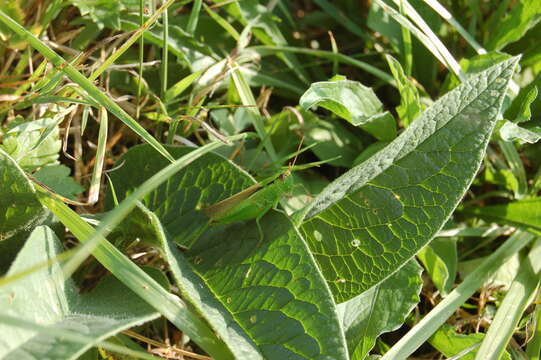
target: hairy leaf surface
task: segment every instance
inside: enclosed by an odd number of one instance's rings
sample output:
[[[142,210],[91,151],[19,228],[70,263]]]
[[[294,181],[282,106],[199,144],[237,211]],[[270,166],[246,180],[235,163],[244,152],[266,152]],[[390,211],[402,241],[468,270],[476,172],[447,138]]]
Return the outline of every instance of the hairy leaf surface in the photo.
[[[338,302],[352,298],[385,279],[403,265],[433,238],[453,211],[472,181],[479,167],[496,120],[510,79],[514,71],[518,59],[514,58],[498,64],[481,73],[473,75],[464,83],[437,101],[421,115],[397,138],[386,147],[364,162],[341,176],[326,188],[303,213],[305,220],[300,228],[317,260]]]
[[[10,156],[0,149],[0,241],[4,240],[12,236],[21,231],[27,230],[40,223],[46,216],[48,212],[39,202],[34,195],[35,190],[33,186],[24,174],[22,170]]]
[[[0,323],[0,358],[7,359],[75,359],[96,342],[100,341],[123,330],[158,317],[158,313],[118,281],[111,277],[105,279],[90,293],[80,296],[72,280],[65,280],[60,265],[54,262],[49,268],[43,268],[0,288],[0,315],[7,315],[51,327],[51,334],[40,334],[28,329],[16,327]],[[62,250],[60,242],[52,230],[45,226],[39,226],[33,231],[10,269],[8,275],[13,275],[55,258]],[[92,341],[87,343],[75,342],[54,336],[54,329],[68,330],[88,336]]]

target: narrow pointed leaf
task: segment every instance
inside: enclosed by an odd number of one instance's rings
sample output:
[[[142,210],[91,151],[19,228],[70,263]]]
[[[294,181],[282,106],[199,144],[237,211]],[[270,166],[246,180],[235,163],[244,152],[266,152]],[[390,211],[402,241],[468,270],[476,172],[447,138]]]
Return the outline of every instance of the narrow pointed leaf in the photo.
[[[386,147],[330,184],[310,205],[304,212],[306,219],[301,228],[303,234],[320,265],[337,301],[342,302],[359,294],[385,279],[404,264],[432,239],[453,211],[472,181],[479,168],[511,77],[517,64],[518,57],[498,64],[479,74],[472,75],[467,81],[437,101],[418,118],[397,138]]]

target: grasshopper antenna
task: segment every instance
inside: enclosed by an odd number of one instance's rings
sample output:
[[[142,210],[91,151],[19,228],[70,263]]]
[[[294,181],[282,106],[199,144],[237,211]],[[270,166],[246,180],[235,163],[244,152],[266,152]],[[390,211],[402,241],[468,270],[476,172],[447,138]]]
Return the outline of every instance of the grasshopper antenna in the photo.
[[[289,176],[291,173],[293,166],[295,165],[299,155],[302,152],[300,151],[304,141],[304,134],[303,134],[300,141],[296,151],[295,157],[294,157],[293,161],[288,164],[288,168],[286,172],[286,176]]]

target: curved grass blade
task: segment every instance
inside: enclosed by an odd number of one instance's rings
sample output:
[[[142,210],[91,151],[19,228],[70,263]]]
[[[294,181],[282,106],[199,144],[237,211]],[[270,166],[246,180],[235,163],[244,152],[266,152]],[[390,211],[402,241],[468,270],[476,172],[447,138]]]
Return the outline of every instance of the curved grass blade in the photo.
[[[144,140],[154,147],[159,152],[170,161],[174,160],[162,145],[116,103],[109,97],[100,90],[88,79],[79,72],[70,64],[39,39],[18,23],[12,19],[0,9],[0,21],[10,28],[14,32],[22,37],[33,47],[57,67],[61,69],[67,76],[87,92],[89,96],[121,120]]]
[[[475,360],[496,360],[500,359],[520,320],[524,312],[531,302],[539,286],[541,265],[541,241],[537,240],[530,251],[527,258],[522,263],[517,276],[513,281],[492,322],[477,354]]]
[[[380,360],[406,359],[430,337],[461,305],[481,287],[483,283],[499,269],[502,264],[519,251],[525,247],[534,239],[534,235],[524,232],[516,232],[502,245],[482,262],[475,270],[466,277],[462,283],[447,296],[389,350]]]
[[[214,333],[204,321],[189,307],[179,298],[170,293],[159,283],[151,277],[105,239],[104,234],[111,230],[111,227],[102,228],[101,233],[97,231],[60,200],[39,187],[36,187],[36,195],[29,191],[26,195],[28,199],[37,197],[40,202],[44,205],[83,243],[91,242],[91,248],[93,256],[118,279],[140,297],[162,314],[176,326],[197,342],[204,349],[215,356],[220,356],[226,359],[233,359],[224,343],[216,337]],[[2,283],[12,286],[39,270],[43,269],[42,264],[48,265],[51,260],[32,266],[32,272],[26,272],[23,278],[18,273],[9,277],[17,279]],[[18,170],[16,164],[12,161],[8,166]],[[166,168],[171,172],[171,166],[179,166],[178,162]],[[119,212],[113,215],[113,220],[117,219]],[[77,251],[88,251],[82,246]],[[124,206],[129,206],[129,202],[124,201]],[[63,257],[61,253],[56,260]]]
[[[357,67],[375,76],[385,82],[396,87],[393,77],[387,73],[367,63],[346,55],[339,53],[335,53],[331,51],[310,49],[290,46],[274,46],[262,45],[260,46],[253,46],[246,48],[246,50],[255,51],[262,56],[264,56],[281,52],[287,52],[296,53],[319,57],[339,62]]]
[[[129,213],[136,205],[137,201],[141,199],[159,186],[181,169],[188,165],[205,154],[225,144],[220,141],[214,141],[199,148],[174,161],[142,184],[125,199],[101,221],[94,234],[73,255],[64,266],[64,271],[68,274],[73,273],[77,268],[87,257],[105,236],[126,217]],[[246,138],[253,134],[246,133],[228,137],[227,140],[234,141]]]

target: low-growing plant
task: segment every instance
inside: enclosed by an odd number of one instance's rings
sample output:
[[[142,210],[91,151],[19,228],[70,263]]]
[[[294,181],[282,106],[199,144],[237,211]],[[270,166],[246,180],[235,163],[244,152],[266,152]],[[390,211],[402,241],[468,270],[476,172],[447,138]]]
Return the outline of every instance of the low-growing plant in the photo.
[[[498,4],[401,0],[365,2],[316,0],[303,2],[265,1],[57,1],[41,2],[0,0],[0,181],[0,250],[2,273],[0,280],[0,358],[12,359],[125,359],[131,358],[258,359],[405,359],[413,355],[425,358],[539,359],[541,346],[540,308],[537,302],[541,265],[539,191],[541,187],[537,88],[541,66],[536,35],[541,6],[537,0]],[[456,20],[443,5],[462,17]]]

